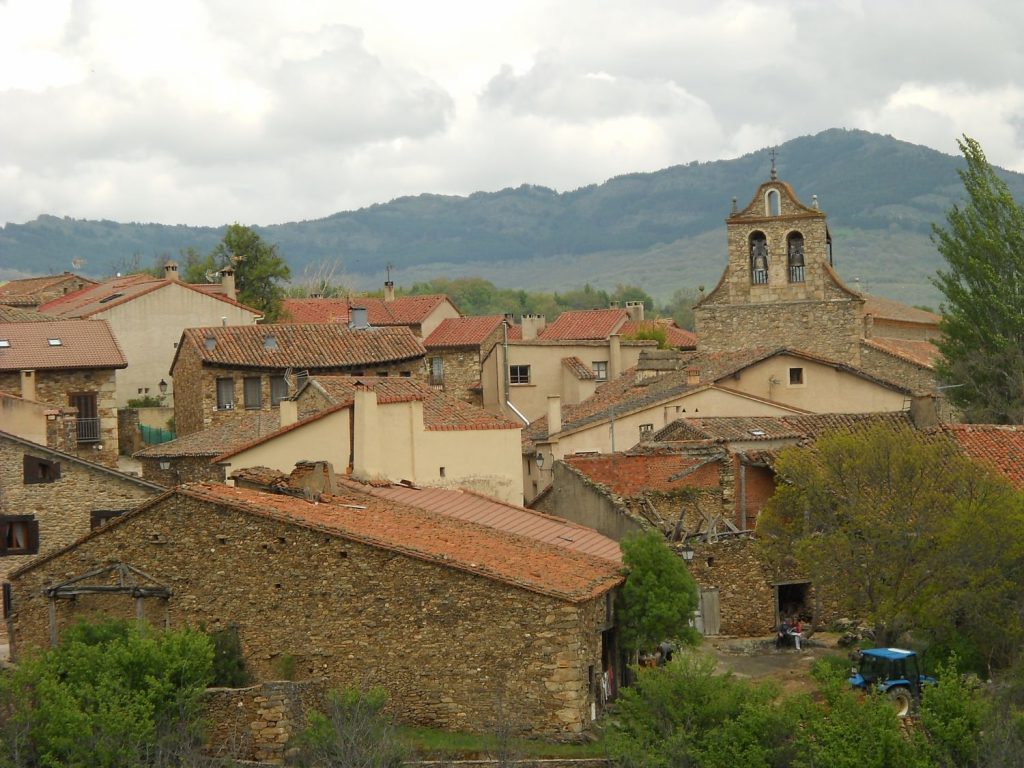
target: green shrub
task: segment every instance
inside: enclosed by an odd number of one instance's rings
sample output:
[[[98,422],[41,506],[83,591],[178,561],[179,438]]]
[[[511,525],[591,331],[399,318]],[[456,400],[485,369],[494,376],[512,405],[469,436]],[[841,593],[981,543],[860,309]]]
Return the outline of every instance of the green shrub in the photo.
[[[237,625],[231,623],[228,627],[208,633],[214,647],[213,670],[213,685],[223,687],[244,687],[252,683],[252,679],[247,668],[242,648]]]
[[[313,712],[309,714],[309,727],[298,736],[295,743],[298,764],[302,766],[361,766],[365,768],[400,768],[406,757],[405,751],[396,737],[394,728],[382,712],[388,698],[383,689],[375,688],[365,693],[353,688],[329,693],[326,713]]]
[[[275,677],[281,680],[286,680],[291,681],[295,680],[296,670],[296,660],[294,656],[286,653],[279,656],[275,659],[272,666]]]

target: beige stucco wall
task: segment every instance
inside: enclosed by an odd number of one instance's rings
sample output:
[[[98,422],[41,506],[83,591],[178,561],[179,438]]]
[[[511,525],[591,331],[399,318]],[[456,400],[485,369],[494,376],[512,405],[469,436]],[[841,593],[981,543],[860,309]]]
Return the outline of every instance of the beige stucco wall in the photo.
[[[809,360],[788,355],[779,355],[749,367],[723,383],[726,387],[816,413],[854,413],[903,411],[907,405],[907,394],[836,368]],[[804,384],[790,385],[790,368],[802,368]]]
[[[46,412],[53,409],[49,406],[15,397],[8,397],[0,396],[0,431],[6,432],[42,445],[47,445]]]
[[[562,363],[563,358],[577,357],[589,367],[596,361],[610,361],[610,342],[606,341],[556,343],[548,342],[510,342],[508,348],[509,365],[530,365],[530,384],[510,384],[509,394],[511,402],[531,421],[546,414],[548,395],[561,395],[564,404],[574,404],[593,394],[593,382],[578,382],[573,375]],[[484,393],[484,407],[509,418],[515,418],[514,414],[504,406],[503,345],[497,343],[482,365],[482,382]],[[656,347],[656,342],[624,342],[620,343],[621,355],[621,370],[636,366],[642,349]]]
[[[221,325],[224,317],[228,325],[252,324],[255,317],[252,312],[179,285],[171,285],[94,315],[107,320],[128,362],[128,368],[116,371],[116,406],[125,407],[128,399],[160,394],[158,386],[161,379],[168,381],[169,389],[165,404],[173,404],[173,380],[169,372],[178,342],[185,328]]]
[[[326,415],[322,418],[282,434],[275,438],[230,457],[224,464],[226,477],[235,470],[249,467],[264,466],[283,472],[290,472],[298,461],[307,460],[313,461],[322,460],[330,461],[338,472],[343,472],[348,464],[349,450],[350,411],[346,409]]]
[[[423,321],[420,326],[420,338],[425,339],[446,319],[453,318],[457,318],[461,316],[457,309],[448,301],[444,301],[429,314]]]
[[[523,469],[521,461],[521,431],[514,429],[495,430],[464,430],[424,431],[417,446],[417,484],[437,487],[468,488],[513,504],[523,504]],[[441,478],[439,469],[445,467],[445,476]]]

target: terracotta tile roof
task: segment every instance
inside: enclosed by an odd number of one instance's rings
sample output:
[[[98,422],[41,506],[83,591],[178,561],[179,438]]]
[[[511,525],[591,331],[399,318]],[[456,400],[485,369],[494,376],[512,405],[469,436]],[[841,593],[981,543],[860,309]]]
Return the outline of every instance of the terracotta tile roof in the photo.
[[[469,490],[412,487],[400,485],[370,486],[347,479],[338,479],[344,486],[367,492],[377,497],[389,499],[457,519],[479,524],[546,542],[553,545],[588,554],[621,564],[621,551],[617,542],[590,528],[533,510],[503,502]]]
[[[371,326],[419,325],[438,307],[449,300],[446,295],[429,295],[401,296],[389,301],[374,297],[317,298],[290,298],[283,301],[281,316],[294,323],[349,323],[352,307],[366,308],[368,321]]]
[[[563,461],[575,470],[592,481],[608,488],[617,495],[626,498],[643,495],[646,491],[669,492],[685,488],[710,488],[719,486],[718,457],[711,459],[683,455],[676,453],[666,452],[662,453],[623,453],[565,457]]]
[[[336,324],[274,324],[268,325],[225,326],[185,329],[179,348],[189,343],[197,349],[204,364],[269,369],[317,370],[371,365],[417,359],[425,356],[425,350],[411,330],[404,326],[355,330]],[[213,339],[214,343],[208,344],[206,339]]]
[[[864,294],[865,303],[864,308],[864,313],[879,319],[886,320],[932,325],[937,327],[942,317],[934,313],[904,304],[890,299]]]
[[[597,378],[595,372],[590,369],[579,357],[574,356],[570,357],[566,357],[561,360],[562,365],[569,370],[571,374],[580,380],[592,380]]]
[[[31,309],[24,309],[7,305],[0,305],[0,323],[35,322],[51,321],[57,319],[51,315],[43,314]]]
[[[203,294],[222,302],[250,311],[257,317],[263,315],[259,310],[246,306],[221,294],[221,285],[195,285],[163,278],[157,278],[144,274],[133,274],[90,286],[50,301],[39,307],[40,311],[64,318],[86,318],[114,307],[122,305],[142,296],[174,285]]]
[[[0,324],[0,370],[7,371],[27,369],[86,369],[125,368],[127,363],[106,321],[100,320],[56,320],[47,322],[7,323]],[[59,340],[60,344],[52,344],[50,340]]]
[[[597,597],[621,583],[620,566],[615,562],[539,541],[535,539],[346,488],[331,496],[321,496],[319,503],[312,503],[293,496],[268,493],[255,490],[205,483],[181,486],[173,493],[228,507],[239,511],[309,528],[439,565],[474,574],[570,602],[578,602]],[[145,507],[128,516],[143,512]]]
[[[504,419],[489,412],[439,391],[418,380],[399,377],[378,377],[330,376],[320,375],[310,380],[305,386],[318,386],[334,406],[344,406],[353,402],[356,387],[361,386],[371,389],[377,394],[378,404],[422,400],[425,429],[434,431],[453,430],[503,429],[520,429],[522,425],[518,422]]]
[[[0,285],[0,304],[12,306],[37,306],[45,301],[48,293],[59,287],[62,283],[70,280],[79,281],[85,284],[94,285],[95,281],[70,273],[63,274],[13,280]]]
[[[696,334],[681,328],[671,319],[654,319],[640,321],[628,320],[619,328],[618,333],[623,337],[632,337],[642,330],[659,329],[665,331],[667,344],[671,347],[679,349],[692,350],[697,348],[698,340]]]
[[[479,347],[493,334],[499,330],[504,319],[502,315],[446,318],[424,341],[424,346],[428,349],[435,347]],[[522,338],[520,326],[509,324],[508,335],[509,340],[517,340]]]
[[[231,413],[231,417],[215,426],[160,444],[148,447],[135,453],[134,458],[162,458],[216,456],[280,429],[279,412],[251,411],[239,410]]]
[[[973,460],[991,467],[1004,477],[1018,490],[1024,489],[1024,425],[986,425],[948,424],[940,427],[938,431],[953,438],[964,453]]]
[[[827,432],[843,429],[854,430],[864,429],[879,424],[885,424],[897,428],[913,428],[913,422],[908,412],[891,413],[815,414],[778,416],[734,417],[690,417],[677,419],[654,434],[651,439],[655,442],[692,441],[711,441],[720,443],[785,440],[810,441]]]
[[[607,339],[609,335],[617,332],[620,327],[629,317],[625,310],[612,308],[600,310],[577,310],[563,312],[537,336],[544,340],[598,339]]]
[[[862,339],[861,343],[897,358],[928,369],[933,369],[935,362],[941,354],[938,349],[931,341],[923,340],[911,340],[883,337],[874,337],[867,339]]]

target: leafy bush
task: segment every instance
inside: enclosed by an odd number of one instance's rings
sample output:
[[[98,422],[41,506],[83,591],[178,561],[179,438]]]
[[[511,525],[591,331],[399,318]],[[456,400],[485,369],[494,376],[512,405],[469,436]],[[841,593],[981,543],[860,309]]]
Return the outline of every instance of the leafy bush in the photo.
[[[302,766],[336,765],[341,766],[361,766],[365,768],[399,768],[405,760],[405,752],[395,735],[395,730],[382,711],[387,701],[387,693],[378,687],[364,693],[352,687],[341,691],[333,691],[329,694],[326,713],[313,712],[309,714],[309,727],[297,737],[297,763]]]
[[[136,408],[159,407],[163,406],[163,397],[147,395],[142,397],[129,399],[126,404],[130,408]]]
[[[248,686],[253,681],[248,671],[243,653],[237,625],[231,623],[228,627],[208,633],[214,647],[213,668],[213,685],[221,687],[230,687],[234,688]]]

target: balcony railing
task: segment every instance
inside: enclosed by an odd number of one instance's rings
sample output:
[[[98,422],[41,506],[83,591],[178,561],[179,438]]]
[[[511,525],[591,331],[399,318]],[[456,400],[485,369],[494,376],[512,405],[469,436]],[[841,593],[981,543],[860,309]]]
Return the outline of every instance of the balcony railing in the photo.
[[[789,283],[800,283],[804,282],[805,276],[805,267],[802,265],[798,266],[789,266]]]
[[[757,268],[751,270],[751,280],[752,284],[759,285],[768,284],[768,273],[767,269],[755,269]]]
[[[90,418],[80,418],[77,419],[77,442],[84,443],[99,442],[101,438],[100,425],[100,418],[96,417]]]

